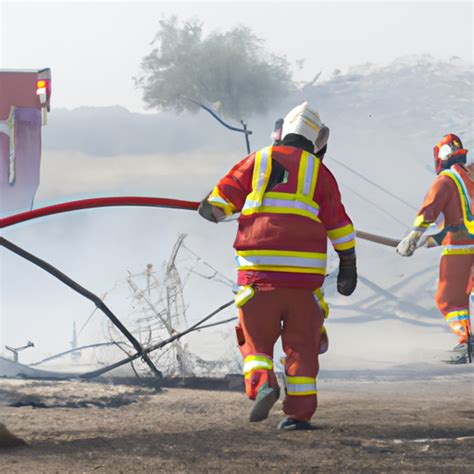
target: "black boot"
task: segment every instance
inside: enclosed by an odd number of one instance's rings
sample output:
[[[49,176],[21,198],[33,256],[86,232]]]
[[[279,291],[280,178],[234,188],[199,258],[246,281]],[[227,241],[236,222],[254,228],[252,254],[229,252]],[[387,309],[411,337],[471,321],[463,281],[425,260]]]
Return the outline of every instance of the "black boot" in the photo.
[[[250,422],[259,422],[265,420],[268,416],[271,409],[276,402],[279,398],[280,392],[280,387],[267,387],[267,388],[260,390],[257,395],[254,405],[250,413]]]
[[[278,425],[278,430],[284,431],[299,430],[311,430],[312,426],[310,422],[297,420],[289,417],[285,417]]]

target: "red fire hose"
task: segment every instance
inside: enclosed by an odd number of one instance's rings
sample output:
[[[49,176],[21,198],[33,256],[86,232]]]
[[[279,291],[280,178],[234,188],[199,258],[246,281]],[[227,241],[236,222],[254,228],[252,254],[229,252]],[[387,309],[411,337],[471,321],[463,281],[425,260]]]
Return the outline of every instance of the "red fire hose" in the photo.
[[[4,228],[30,220],[55,214],[85,209],[116,206],[144,206],[153,207],[172,208],[188,210],[197,210],[200,203],[175,199],[147,197],[127,196],[129,197],[114,197],[96,198],[73,201],[44,207],[5,217],[0,219],[0,228]]]
[[[123,197],[113,197],[95,198],[73,201],[44,207],[5,217],[0,219],[0,228],[4,228],[30,220],[55,214],[79,210],[103,207],[122,206],[135,206],[150,207],[171,208],[187,210],[197,210],[199,205],[198,202],[175,199],[152,197],[125,196]],[[367,240],[387,246],[396,247],[400,241],[362,231],[356,231],[356,237]]]

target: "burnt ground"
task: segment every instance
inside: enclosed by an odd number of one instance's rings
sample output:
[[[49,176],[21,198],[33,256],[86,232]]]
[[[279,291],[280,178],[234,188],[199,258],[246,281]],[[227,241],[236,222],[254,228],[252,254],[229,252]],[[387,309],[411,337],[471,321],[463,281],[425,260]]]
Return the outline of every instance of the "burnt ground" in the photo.
[[[276,426],[281,417],[281,402],[277,403],[268,420],[253,424],[246,422],[250,404],[238,389],[239,383],[231,383],[231,391],[218,384],[201,384],[201,388],[158,388],[152,385],[40,381],[0,379],[0,420],[13,433],[29,443],[24,447],[0,449],[0,473],[67,472],[259,472],[264,471],[297,472],[420,472],[471,473],[474,460],[474,378],[469,374],[418,380],[384,381],[380,380],[326,381],[320,383],[320,405],[314,420],[315,429],[307,432],[277,432]]]

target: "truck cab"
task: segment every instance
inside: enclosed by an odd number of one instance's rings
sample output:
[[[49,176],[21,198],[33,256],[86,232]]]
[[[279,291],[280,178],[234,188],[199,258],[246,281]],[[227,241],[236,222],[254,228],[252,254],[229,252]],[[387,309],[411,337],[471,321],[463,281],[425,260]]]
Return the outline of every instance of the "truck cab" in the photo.
[[[50,110],[51,86],[51,72],[49,68],[44,69],[18,70],[0,69],[0,215],[28,210],[32,208],[40,180],[41,142],[41,129],[47,122],[47,115]]]

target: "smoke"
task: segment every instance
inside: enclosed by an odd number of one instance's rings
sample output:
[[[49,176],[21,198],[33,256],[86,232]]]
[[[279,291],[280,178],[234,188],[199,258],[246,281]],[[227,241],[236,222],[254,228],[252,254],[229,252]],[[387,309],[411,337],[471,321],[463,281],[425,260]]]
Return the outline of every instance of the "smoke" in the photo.
[[[472,145],[472,133],[466,128],[471,112],[472,68],[450,63],[451,76],[444,75],[447,65],[424,59],[396,63],[384,69],[354,71],[298,93],[265,117],[253,118],[250,124],[252,150],[267,144],[274,120],[306,98],[320,111],[322,119],[332,129],[326,162],[340,184],[345,205],[358,229],[399,238],[406,232],[434,176],[432,165],[432,145],[445,133],[462,129],[464,145],[468,148]],[[441,352],[456,342],[433,304],[439,249],[421,250],[411,259],[402,259],[391,249],[360,241],[358,247],[359,287],[350,299],[336,294],[334,274],[328,278],[325,288],[331,311],[329,321],[330,352],[321,359],[325,368],[377,368],[404,363],[439,360]],[[190,211],[127,207],[98,209],[54,216],[8,229],[5,237],[56,266],[87,288],[101,296],[128,272],[141,273],[149,262],[159,269],[168,258],[177,235],[187,233],[187,245],[229,278],[234,278],[232,245],[236,230],[236,223],[213,225]],[[71,150],[61,150],[69,140],[67,124],[61,127],[61,140],[56,136],[54,120],[48,125],[42,164],[41,179],[36,205],[100,195],[141,195],[200,200],[245,153],[243,138],[224,129],[205,115],[194,116],[196,130],[179,126],[181,118],[173,119],[171,129],[164,126],[156,130],[156,153],[113,149],[99,153],[90,146],[86,154],[79,140],[71,141]],[[19,346],[32,339],[36,347],[20,354],[20,361],[30,362],[69,348],[74,320],[79,328],[93,311],[92,305],[40,270],[3,250],[1,274],[2,303],[1,314],[3,344]],[[197,279],[184,290],[191,323],[233,297],[227,287],[209,284]],[[212,330],[200,332],[186,339],[191,348],[201,357],[218,358],[227,350],[233,329],[231,324]],[[103,340],[103,315],[97,311],[79,343]],[[130,309],[125,295],[110,302],[119,319]],[[411,207],[382,192],[380,187],[402,197]],[[446,89],[460,91],[456,102],[450,101]],[[168,129],[180,138],[173,144],[165,137]],[[346,167],[363,175],[379,187],[373,186]],[[91,129],[98,130],[107,125],[99,120]],[[132,147],[127,142],[124,129],[120,144]],[[182,117],[183,125],[189,126],[193,119]],[[169,145],[167,152],[159,147],[162,142]],[[236,315],[231,310],[221,318]],[[347,166],[340,166],[332,157]]]

